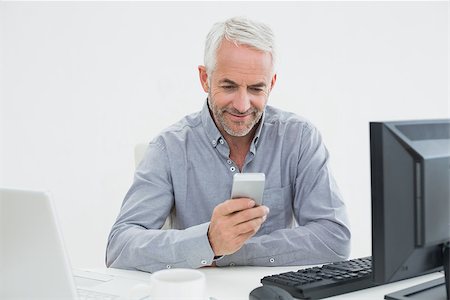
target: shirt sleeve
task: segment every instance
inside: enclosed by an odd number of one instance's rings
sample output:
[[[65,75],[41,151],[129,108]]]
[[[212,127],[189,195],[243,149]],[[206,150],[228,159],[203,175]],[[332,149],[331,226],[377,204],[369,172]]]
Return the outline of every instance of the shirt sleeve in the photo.
[[[343,260],[348,258],[350,251],[350,231],[345,206],[329,167],[329,155],[318,130],[311,126],[305,128],[300,139],[300,145],[296,176],[293,182],[293,191],[294,195],[292,205],[297,225],[293,228],[279,229],[267,234],[256,236],[248,240],[241,249],[232,255],[225,256],[215,263],[219,266],[232,265],[248,265],[269,266],[317,264]]]
[[[170,229],[165,231],[161,229],[174,203],[173,189],[169,169],[168,157],[162,143],[153,142],[148,145],[145,156],[136,171],[134,181],[124,199],[119,216],[112,228],[108,240],[106,252],[106,266],[125,269],[133,269],[150,272],[166,268],[196,268],[212,264],[214,256],[207,235],[209,223],[204,223],[181,230]]]

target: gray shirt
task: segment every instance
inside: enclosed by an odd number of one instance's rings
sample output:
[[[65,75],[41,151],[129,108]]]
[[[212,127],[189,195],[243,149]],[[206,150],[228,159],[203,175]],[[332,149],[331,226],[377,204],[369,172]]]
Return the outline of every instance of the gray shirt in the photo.
[[[218,130],[205,103],[202,111],[189,115],[165,130],[149,143],[145,156],[136,170],[134,181],[123,202],[120,213],[110,233],[106,254],[106,264],[111,267],[142,270],[152,272],[160,269],[178,267],[196,268],[209,265],[213,262],[214,254],[208,241],[207,232],[213,208],[230,197],[233,175],[240,170],[229,157],[230,151],[227,143]],[[268,217],[254,237],[248,240],[240,250],[216,261],[217,266],[238,265],[250,265],[267,266],[314,264],[347,259],[350,248],[350,233],[345,207],[329,168],[329,156],[318,130],[306,120],[292,113],[285,112],[267,105],[265,111],[246,158],[242,172],[262,172],[267,176],[262,203],[271,209]],[[169,214],[172,216],[172,229],[160,230]]]

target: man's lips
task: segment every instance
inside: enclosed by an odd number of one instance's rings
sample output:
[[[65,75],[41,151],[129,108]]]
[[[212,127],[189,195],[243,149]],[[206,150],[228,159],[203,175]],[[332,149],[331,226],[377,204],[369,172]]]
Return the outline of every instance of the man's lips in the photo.
[[[253,115],[254,112],[251,110],[246,111],[248,112],[242,113],[236,113],[232,111],[225,110],[224,112],[229,115],[232,119],[237,121],[241,121],[245,120]]]
[[[251,113],[247,114],[235,114],[228,112],[226,113],[229,115],[232,120],[237,121],[243,121],[247,119],[251,116]]]

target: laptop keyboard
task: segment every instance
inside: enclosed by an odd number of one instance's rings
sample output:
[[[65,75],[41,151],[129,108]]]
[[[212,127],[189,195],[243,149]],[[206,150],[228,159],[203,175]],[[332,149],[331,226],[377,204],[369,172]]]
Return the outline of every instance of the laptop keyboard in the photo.
[[[120,297],[116,295],[109,294],[96,292],[88,290],[81,289],[77,289],[78,299],[81,300],[108,300],[119,299]]]

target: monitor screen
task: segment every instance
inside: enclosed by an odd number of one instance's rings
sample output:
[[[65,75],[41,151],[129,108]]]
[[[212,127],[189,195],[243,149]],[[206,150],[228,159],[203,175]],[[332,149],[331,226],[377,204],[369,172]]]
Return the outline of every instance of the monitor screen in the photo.
[[[374,280],[378,283],[386,283],[441,270],[448,257],[444,259],[444,253],[448,254],[448,243],[450,239],[450,120],[421,120],[423,121],[370,122],[371,185],[372,191],[372,263]],[[444,285],[441,290],[446,291]]]

